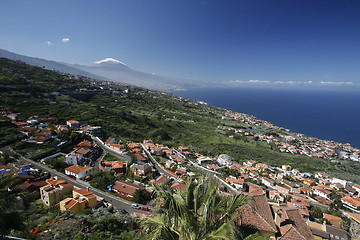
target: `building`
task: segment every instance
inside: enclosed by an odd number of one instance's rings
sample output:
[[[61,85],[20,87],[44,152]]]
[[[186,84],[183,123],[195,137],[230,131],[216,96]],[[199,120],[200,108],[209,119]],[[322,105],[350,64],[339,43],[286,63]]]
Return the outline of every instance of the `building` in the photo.
[[[279,229],[279,234],[282,236],[277,239],[286,240],[293,240],[298,239],[315,240],[315,239],[310,229],[301,215],[298,209],[291,208],[286,205],[281,204],[277,206],[272,206],[275,217],[274,220]]]
[[[269,204],[268,203],[266,196],[262,195],[254,195],[248,202],[248,203],[244,205],[237,211],[235,221],[240,225],[246,225],[251,226],[257,229],[260,233],[265,234],[270,236],[274,236],[277,231],[276,225],[275,225]]]
[[[146,175],[148,173],[152,172],[152,168],[150,164],[149,163],[141,164],[135,164],[135,163],[130,166],[130,170],[136,175],[139,176]]]
[[[100,169],[107,171],[112,170],[117,174],[121,174],[126,172],[127,163],[126,162],[118,161],[101,161],[100,165]]]
[[[217,159],[217,161],[221,166],[225,166],[230,167],[232,164],[233,166],[233,161],[232,163],[230,156],[226,154],[221,154]]]
[[[80,127],[80,123],[78,121],[74,120],[68,120],[67,122],[66,120],[66,125],[70,127],[76,128]]]
[[[343,197],[342,199],[341,197],[341,201],[344,205],[344,206],[357,213],[360,213],[360,199],[351,197]]]
[[[129,199],[131,199],[134,197],[134,193],[138,190],[144,190],[144,188],[140,186],[133,183],[131,183],[121,180],[117,180],[110,188],[110,190],[120,195]]]
[[[96,196],[91,192],[85,189],[73,189],[73,198],[67,198],[61,201],[60,202],[59,206],[61,211],[69,211],[76,214],[83,210],[87,208],[94,208],[97,202]]]
[[[226,180],[226,181],[232,185],[238,190],[244,188],[244,179],[239,179],[227,177]]]
[[[66,155],[65,156],[65,162],[72,165],[76,165],[81,164],[83,159],[84,159],[84,156],[82,154],[72,153],[74,152],[70,153]]]
[[[94,167],[86,166],[85,167],[78,165],[75,165],[65,168],[65,174],[71,177],[78,179],[83,179],[90,174],[93,168]]]
[[[313,187],[313,194],[319,196],[324,197],[322,198],[330,199],[330,197],[331,191],[329,191],[325,189],[320,186],[317,186]]]
[[[40,193],[41,199],[45,205],[52,206],[60,202],[66,195],[70,194],[73,188],[73,185],[65,182],[65,180],[55,177],[53,178],[47,179],[46,181],[48,184],[40,188]]]
[[[265,177],[261,178],[261,183],[265,185],[266,186],[270,187],[274,186],[274,181],[271,180]]]

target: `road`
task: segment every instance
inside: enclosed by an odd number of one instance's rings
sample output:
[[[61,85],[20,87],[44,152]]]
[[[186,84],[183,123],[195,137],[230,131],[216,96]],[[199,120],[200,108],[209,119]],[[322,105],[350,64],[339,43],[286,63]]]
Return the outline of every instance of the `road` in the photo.
[[[130,156],[121,154],[115,150],[112,149],[105,145],[99,138],[92,135],[88,135],[93,139],[91,140],[95,141],[98,146],[105,152],[113,155],[127,162],[131,162],[131,158]]]
[[[154,166],[159,172],[161,174],[166,176],[170,178],[172,178],[176,181],[180,181],[179,180],[178,178],[174,178],[174,176],[165,170],[162,165],[159,164],[154,158],[151,154],[142,143],[141,146],[147,155],[150,159]]]
[[[114,209],[119,210],[124,209],[130,213],[136,212],[139,213],[148,213],[148,212],[132,208],[130,205],[134,203],[119,197],[117,197],[111,194],[90,186],[90,184],[84,181],[78,180],[71,178],[66,175],[46,166],[46,165],[38,163],[38,162],[20,156],[19,160],[28,164],[31,164],[33,168],[37,168],[50,173],[52,177],[53,176],[57,176],[72,184],[77,187],[82,188],[87,188],[96,195],[104,199],[113,205]],[[11,148],[7,148],[6,151],[8,154],[10,153],[14,154],[15,153]]]

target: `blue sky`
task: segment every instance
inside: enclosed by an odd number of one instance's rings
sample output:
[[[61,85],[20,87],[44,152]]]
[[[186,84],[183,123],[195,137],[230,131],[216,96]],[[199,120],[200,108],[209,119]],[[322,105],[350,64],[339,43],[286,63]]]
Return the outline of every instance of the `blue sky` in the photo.
[[[360,0],[250,0],[246,1],[238,0],[215,1],[197,0],[110,0],[104,1],[61,0],[57,1],[41,0],[0,0],[0,48],[21,54],[72,63],[89,64],[107,57],[115,58],[138,70],[178,77],[212,81],[230,81],[235,84],[257,80],[259,84],[299,82],[321,82],[330,84],[335,82],[360,84]]]

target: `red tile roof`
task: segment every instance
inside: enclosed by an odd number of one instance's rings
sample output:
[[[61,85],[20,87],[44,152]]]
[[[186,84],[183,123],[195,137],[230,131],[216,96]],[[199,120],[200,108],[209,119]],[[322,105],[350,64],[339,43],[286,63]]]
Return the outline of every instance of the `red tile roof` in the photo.
[[[64,169],[66,170],[73,173],[78,174],[84,172],[93,168],[94,167],[89,166],[85,166],[85,167],[78,165],[73,165]]]
[[[248,203],[242,206],[239,210],[239,216],[237,220],[240,224],[247,224],[253,226],[257,229],[262,232],[267,232],[276,233],[277,231],[276,226],[274,222],[270,207],[265,196],[263,195],[255,195],[250,199]]]

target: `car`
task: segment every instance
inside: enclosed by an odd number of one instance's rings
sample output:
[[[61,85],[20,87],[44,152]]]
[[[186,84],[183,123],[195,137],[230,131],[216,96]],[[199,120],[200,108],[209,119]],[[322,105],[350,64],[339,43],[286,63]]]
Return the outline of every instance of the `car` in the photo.
[[[128,214],[128,213],[125,209],[121,209],[121,211],[119,211],[123,214]]]
[[[137,204],[131,204],[131,207],[135,209],[139,209],[141,207]]]
[[[140,210],[146,211],[150,211],[149,207],[145,206],[141,206],[143,207],[140,207]]]

